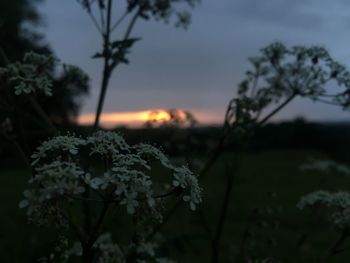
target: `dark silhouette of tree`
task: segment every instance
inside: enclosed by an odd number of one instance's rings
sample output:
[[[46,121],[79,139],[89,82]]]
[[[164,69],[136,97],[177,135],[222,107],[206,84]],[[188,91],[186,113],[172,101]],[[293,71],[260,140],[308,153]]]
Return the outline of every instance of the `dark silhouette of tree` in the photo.
[[[42,54],[52,55],[53,53],[50,47],[45,41],[43,35],[37,32],[35,28],[40,25],[42,21],[36,7],[43,0],[16,0],[14,1],[0,0],[0,50],[2,54],[0,61],[0,66],[4,65],[6,61],[13,62],[21,60],[25,53],[31,51]],[[71,122],[78,114],[81,102],[82,95],[86,95],[89,89],[88,82],[88,78],[80,78],[80,71],[72,67],[67,68],[57,62],[51,70],[53,79],[53,96],[49,97],[38,97],[37,99],[53,122],[57,124],[65,124]]]
[[[11,61],[15,61],[20,60],[26,51],[34,51],[40,53],[50,53],[51,51],[48,45],[44,43],[43,36],[34,30],[36,26],[40,25],[41,21],[39,14],[36,9],[36,4],[42,2],[42,0],[17,0],[13,1],[1,0],[0,3],[0,45],[3,51],[9,59]]]

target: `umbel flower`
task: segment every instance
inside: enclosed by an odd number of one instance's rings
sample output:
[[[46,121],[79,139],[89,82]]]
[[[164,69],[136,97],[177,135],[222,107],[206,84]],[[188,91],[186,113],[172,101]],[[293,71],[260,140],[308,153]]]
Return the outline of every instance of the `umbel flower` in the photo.
[[[52,96],[52,81],[49,76],[49,72],[52,68],[54,64],[55,60],[52,56],[41,55],[33,52],[29,52],[24,55],[22,62],[18,62],[9,64],[5,67],[0,69],[0,78],[4,78],[13,88],[16,95],[37,93],[37,92],[45,94],[47,96]]]
[[[321,206],[326,208],[326,210],[329,214],[328,218],[331,223],[336,229],[341,230],[348,230],[350,226],[350,192],[340,191],[332,193],[324,190],[320,190],[315,192],[310,193],[305,196],[303,196],[297,206],[301,209],[310,208],[317,206]]]
[[[336,161],[327,159],[321,160],[313,159],[311,158],[308,163],[306,163],[300,166],[300,170],[305,172],[306,171],[317,171],[327,173],[337,173],[348,176],[350,175],[350,168],[347,166],[343,164],[337,163]]]
[[[88,137],[84,138],[69,134],[55,137],[42,143],[32,155],[34,175],[29,181],[31,187],[24,192],[25,199],[20,202],[20,208],[26,208],[29,217],[34,218],[51,213],[45,213],[45,209],[64,215],[64,204],[79,200],[114,203],[119,206],[124,206],[128,214],[134,214],[141,209],[157,210],[157,200],[174,193],[181,193],[183,200],[189,203],[190,207],[194,210],[201,201],[201,189],[198,184],[197,177],[185,166],[174,166],[166,156],[157,148],[151,145],[143,143],[131,146],[118,134],[113,132],[99,131]],[[163,178],[169,173],[169,182],[173,187],[169,194],[165,192],[167,188],[164,178],[160,179],[163,183],[155,181],[152,174],[154,165],[161,165],[165,170]],[[88,188],[96,195],[89,199],[85,199],[84,194]]]
[[[226,124],[230,124],[235,123],[236,135],[242,134],[260,121],[264,122],[285,106],[296,97],[308,98],[314,101],[342,107],[344,110],[348,110],[350,106],[350,71],[343,65],[334,60],[325,48],[318,46],[312,46],[308,47],[300,46],[295,46],[289,47],[280,42],[275,42],[260,50],[260,54],[249,59],[251,66],[249,70],[245,72],[245,77],[238,87],[238,96],[230,101],[225,119]],[[276,108],[276,112],[272,111],[270,116],[267,110],[271,106]]]

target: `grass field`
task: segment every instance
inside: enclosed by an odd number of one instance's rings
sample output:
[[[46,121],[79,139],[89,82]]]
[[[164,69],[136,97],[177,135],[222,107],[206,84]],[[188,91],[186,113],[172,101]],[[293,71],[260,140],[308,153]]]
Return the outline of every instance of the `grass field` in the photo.
[[[309,157],[327,157],[322,154],[306,150],[292,151],[274,151],[245,154],[240,158],[238,171],[234,178],[234,184],[228,216],[224,231],[222,246],[221,262],[234,262],[242,246],[242,240],[245,235],[244,247],[247,254],[261,258],[272,257],[284,262],[349,262],[350,252],[344,252],[332,258],[328,258],[329,250],[336,241],[339,234],[332,230],[325,220],[308,212],[297,210],[296,204],[301,196],[311,191],[320,189],[329,190],[347,190],[350,185],[350,179],[339,175],[321,174],[314,172],[303,173],[297,168]],[[164,236],[164,247],[163,251],[179,262],[209,262],[210,256],[210,236],[214,231],[220,209],[226,182],[224,174],[225,163],[231,160],[232,156],[226,155],[218,161],[202,184],[204,191],[204,202],[197,213],[191,213],[187,207],[181,208],[163,230]],[[52,244],[55,230],[41,229],[27,223],[24,212],[18,209],[18,203],[26,186],[27,176],[25,171],[12,169],[0,171],[0,204],[1,208],[0,225],[0,262],[35,262]],[[118,239],[123,239],[124,230],[120,227],[123,220],[118,213],[111,213],[109,222]],[[305,241],[299,246],[297,245],[301,238]],[[349,251],[349,244],[345,243],[346,247]]]

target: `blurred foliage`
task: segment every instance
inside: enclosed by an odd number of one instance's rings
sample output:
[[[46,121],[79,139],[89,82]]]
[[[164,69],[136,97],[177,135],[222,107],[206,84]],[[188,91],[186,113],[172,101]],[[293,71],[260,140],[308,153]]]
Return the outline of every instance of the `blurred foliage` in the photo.
[[[49,46],[43,43],[43,37],[41,34],[34,31],[33,27],[40,25],[41,21],[39,14],[36,9],[36,4],[42,2],[42,0],[14,0],[16,1],[0,0],[0,46],[10,60],[16,61],[21,59],[26,51],[30,51],[32,50],[39,53],[46,53],[51,52]]]
[[[44,36],[36,31],[36,27],[42,24],[42,20],[37,10],[37,5],[43,0],[18,0],[14,1],[0,0],[0,46],[2,54],[0,62],[0,66],[4,66],[7,60],[13,62],[21,60],[25,53],[31,51],[42,54],[53,54],[53,52],[48,44],[44,40]],[[57,124],[67,124],[72,121],[79,111],[82,96],[87,94],[89,90],[88,79],[82,80],[78,78],[77,71],[71,70],[61,69],[60,64],[57,62],[51,70],[51,74],[54,82],[53,92],[53,96],[49,97],[38,97],[37,99],[53,122]],[[3,88],[0,95],[3,96]]]

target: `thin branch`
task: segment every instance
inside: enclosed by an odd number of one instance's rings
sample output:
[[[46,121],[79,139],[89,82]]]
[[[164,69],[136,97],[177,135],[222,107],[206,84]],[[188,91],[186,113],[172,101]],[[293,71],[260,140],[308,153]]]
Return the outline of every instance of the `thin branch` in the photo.
[[[101,23],[101,28],[104,29],[105,27],[105,18],[103,10],[103,8],[99,6],[100,19]],[[102,32],[103,35],[105,32]]]
[[[105,200],[100,199],[88,198],[81,197],[75,196],[68,194],[66,194],[67,197],[75,200],[85,201],[89,201],[101,203],[105,203]]]
[[[238,167],[238,163],[237,154],[234,159],[233,170],[232,167],[227,166],[226,169],[227,177],[227,181],[226,188],[223,201],[220,215],[218,223],[216,229],[216,231],[212,240],[212,263],[216,263],[219,262],[219,251],[222,234],[227,216],[229,206],[230,202],[231,194],[233,186],[233,179]]]
[[[168,212],[163,218],[162,223],[160,223],[153,229],[152,230],[150,234],[144,239],[147,241],[152,240],[155,235],[162,229],[165,224],[169,221],[172,216],[183,203],[183,201],[182,200],[178,200],[175,204]]]
[[[98,234],[102,225],[102,223],[107,213],[108,209],[110,206],[111,202],[110,201],[106,201],[102,209],[101,213],[94,228],[89,241],[89,244],[92,246],[98,237]]]
[[[103,30],[99,24],[98,23],[96,18],[92,12],[93,11],[88,11],[88,13],[94,24],[99,33],[103,36],[104,35]]]
[[[345,249],[340,248],[349,236],[349,232],[345,229],[346,230],[343,230],[339,238],[336,242],[332,247],[330,250],[330,257],[335,255],[343,251]]]
[[[297,95],[297,93],[294,93],[289,97],[282,103],[271,112],[265,117],[256,124],[256,127],[259,127],[266,123],[267,121],[283,108],[294,99]]]
[[[124,39],[124,41],[128,39],[136,23],[138,17],[139,17],[141,10],[138,10],[134,15],[130,21],[128,26],[124,34],[123,41]],[[112,64],[111,62],[110,69],[111,71],[117,66],[119,61],[115,60]]]
[[[94,125],[94,131],[98,128],[100,120],[100,115],[101,115],[108,86],[110,77],[113,71],[118,64],[119,61],[115,60],[110,65],[109,61],[111,57],[109,50],[110,41],[111,27],[111,0],[109,0],[107,8],[107,31],[104,37],[104,66],[103,75],[100,94],[98,103]],[[127,40],[133,28],[140,13],[140,11],[137,11],[131,20],[125,32],[123,40]]]
[[[127,16],[129,13],[130,12],[126,11],[112,26],[111,28],[111,32],[113,32],[121,23]]]
[[[199,180],[203,180],[203,179],[207,174],[210,169],[217,160],[221,155],[222,154],[225,147],[225,142],[226,138],[228,135],[228,133],[224,131],[224,133],[221,138],[213,154],[209,160],[208,160],[203,168],[199,174]],[[151,233],[147,238],[148,240],[152,237],[169,221],[172,216],[176,211],[182,204],[182,200],[179,200],[163,219],[162,223],[159,224]],[[284,107],[292,100],[294,99],[297,94],[295,93],[294,93],[284,102],[280,105],[257,124],[254,128],[258,128],[264,124],[273,116]],[[226,126],[226,120],[224,126],[223,130]]]
[[[107,9],[107,18],[106,31],[104,35],[103,36],[103,49],[104,65],[103,74],[100,93],[96,113],[94,125],[94,130],[98,129],[101,114],[104,102],[106,91],[108,86],[109,80],[111,73],[111,69],[109,65],[109,61],[111,56],[109,48],[110,42],[110,33],[111,35],[110,28],[111,23],[112,5],[112,0],[108,0]]]
[[[73,231],[76,235],[81,244],[83,244],[87,242],[87,237],[86,235],[80,227],[75,224],[71,218],[67,217],[66,216],[67,222],[68,220],[69,225]]]

